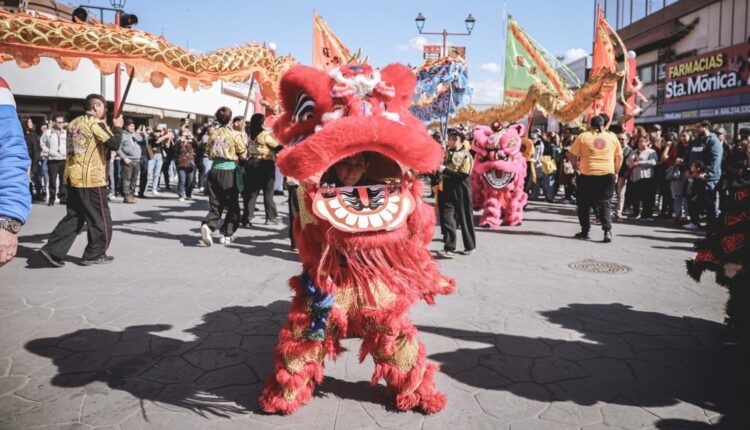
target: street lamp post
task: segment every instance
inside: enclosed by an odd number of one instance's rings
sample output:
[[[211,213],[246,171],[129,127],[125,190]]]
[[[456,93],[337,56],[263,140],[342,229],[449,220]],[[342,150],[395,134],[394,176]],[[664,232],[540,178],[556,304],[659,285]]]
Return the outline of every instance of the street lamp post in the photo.
[[[427,32],[423,31],[424,26],[426,19],[420,12],[415,19],[415,21],[419,34],[428,35],[438,35],[442,36],[442,56],[446,56],[447,52],[446,50],[447,40],[447,36],[468,36],[472,33],[476,20],[470,13],[465,20],[465,24],[467,31],[466,33],[449,32],[445,29],[441,32]]]
[[[100,22],[104,24],[104,11],[113,11],[115,14],[115,24],[124,27],[129,27],[138,23],[138,18],[134,15],[122,13],[125,6],[126,0],[110,0],[111,8],[105,7],[86,5],[80,6],[73,11],[73,18],[84,23],[89,15],[86,9],[92,9],[100,11]],[[114,102],[115,110],[119,109],[121,100],[121,80],[120,65],[118,62],[114,76]],[[101,73],[101,95],[106,98],[105,93],[104,75]]]

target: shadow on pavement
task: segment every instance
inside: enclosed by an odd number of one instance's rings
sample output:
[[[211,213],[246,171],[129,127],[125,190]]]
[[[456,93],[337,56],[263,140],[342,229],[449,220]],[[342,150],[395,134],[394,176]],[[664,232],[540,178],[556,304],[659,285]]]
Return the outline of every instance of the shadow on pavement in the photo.
[[[202,323],[185,331],[193,335],[195,340],[185,341],[153,334],[172,328],[164,324],[132,326],[120,331],[100,329],[85,329],[57,337],[34,339],[24,345],[28,351],[53,360],[58,372],[52,379],[52,385],[60,387],[81,387],[96,381],[105,382],[111,389],[125,391],[137,398],[176,406],[204,415],[228,416],[258,410],[257,399],[262,391],[264,378],[273,368],[273,349],[277,342],[277,336],[288,309],[288,301],[277,301],[265,306],[243,307],[229,307],[203,315]]]
[[[419,326],[419,330],[459,340],[492,345],[485,348],[462,348],[456,351],[435,354],[428,357],[441,364],[442,371],[461,382],[478,388],[507,391],[519,396],[544,402],[555,401],[571,401],[580,405],[594,405],[598,402],[645,407],[663,407],[685,402],[703,409],[725,414],[724,423],[728,423],[737,412],[736,349],[727,345],[729,331],[723,324],[691,317],[675,317],[653,312],[638,311],[621,304],[572,304],[566,307],[541,313],[550,322],[581,333],[584,338],[578,341],[527,337],[441,327]]]
[[[537,338],[421,325],[420,330],[467,342],[488,344],[483,348],[464,348],[429,356],[442,365],[442,371],[459,382],[482,389],[506,391],[518,396],[544,402],[570,401],[580,405],[615,404],[648,408],[677,405],[682,402],[725,415],[721,425],[728,425],[737,410],[736,351],[727,344],[728,331],[722,324],[691,317],[675,317],[653,312],[636,311],[622,304],[572,304],[566,307],[541,313],[552,323],[582,333],[583,339],[574,341],[546,338]],[[106,383],[111,389],[126,391],[136,398],[180,407],[202,415],[230,416],[259,410],[257,399],[262,392],[264,376],[273,369],[273,352],[280,327],[286,316],[288,301],[276,301],[267,306],[229,307],[204,315],[201,323],[187,330],[196,339],[187,341],[160,336],[154,333],[171,329],[168,325],[131,326],[121,331],[85,329],[57,337],[34,339],[24,345],[29,352],[52,359],[58,371],[51,381],[57,387],[81,387],[96,381]],[[318,389],[317,395],[330,395],[391,407],[391,401],[382,390],[372,390],[367,381],[350,382],[328,377]],[[664,419],[658,428],[676,428],[703,424]]]

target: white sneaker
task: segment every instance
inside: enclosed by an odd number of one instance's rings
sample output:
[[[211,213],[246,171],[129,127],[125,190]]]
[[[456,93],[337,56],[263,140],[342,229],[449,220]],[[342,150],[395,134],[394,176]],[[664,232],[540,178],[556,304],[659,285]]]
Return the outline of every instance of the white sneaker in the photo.
[[[154,196],[158,196],[160,193],[159,194],[158,190],[154,189],[152,192],[152,193]]]
[[[204,245],[208,247],[209,247],[213,244],[212,240],[211,235],[212,232],[208,225],[204,224],[201,227],[201,240]]]
[[[180,197],[178,200],[178,201],[183,202],[187,201],[186,200],[184,197]]]
[[[683,225],[683,228],[690,230],[698,230],[699,228],[700,227],[692,223],[688,223],[688,224]]]
[[[223,234],[220,238],[219,243],[223,245],[229,245],[232,243],[233,239],[231,236],[223,236]]]

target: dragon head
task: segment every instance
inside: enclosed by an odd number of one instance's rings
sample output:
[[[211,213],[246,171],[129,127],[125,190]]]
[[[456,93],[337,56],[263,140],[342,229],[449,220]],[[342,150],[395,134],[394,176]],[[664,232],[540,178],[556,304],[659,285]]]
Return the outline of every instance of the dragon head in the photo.
[[[522,138],[524,130],[524,126],[520,124],[514,124],[495,132],[489,127],[480,125],[475,127],[473,135],[474,139],[472,146],[476,154],[475,171],[482,174],[487,182],[492,188],[501,189],[512,183],[516,175],[527,167],[522,152]]]
[[[374,232],[385,233],[403,230],[408,219],[419,203],[419,187],[414,172],[419,171],[433,171],[439,165],[442,155],[440,147],[430,138],[423,124],[408,111],[416,81],[413,73],[403,65],[390,65],[378,71],[367,64],[349,64],[327,73],[305,66],[295,66],[284,75],[280,83],[282,113],[274,124],[274,135],[285,145],[276,162],[284,175],[298,179],[306,192],[306,202],[319,223],[327,223],[339,232],[349,235]],[[337,163],[355,158],[359,160],[362,173],[355,184],[343,182],[337,172]]]

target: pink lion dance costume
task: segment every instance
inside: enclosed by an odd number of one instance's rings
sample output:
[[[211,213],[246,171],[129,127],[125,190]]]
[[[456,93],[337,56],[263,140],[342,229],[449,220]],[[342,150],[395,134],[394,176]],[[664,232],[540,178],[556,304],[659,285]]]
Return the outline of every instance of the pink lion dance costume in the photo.
[[[428,135],[423,125],[408,111],[415,83],[413,72],[401,65],[390,65],[379,71],[363,64],[343,66],[329,73],[303,66],[296,66],[285,74],[279,85],[283,112],[274,124],[274,133],[285,146],[277,161],[281,172],[299,181],[300,212],[293,225],[302,264],[302,274],[289,280],[293,295],[287,320],[280,333],[275,353],[275,372],[270,375],[260,401],[261,408],[268,413],[290,414],[311,398],[315,384],[322,382],[324,357],[334,358],[342,352],[341,339],[355,337],[363,339],[359,355],[360,361],[371,355],[376,365],[371,381],[374,386],[383,378],[398,410],[418,409],[428,414],[440,411],[446,403],[445,395],[435,390],[433,375],[438,366],[425,363],[425,347],[417,338],[417,331],[407,315],[409,308],[420,299],[432,304],[436,294],[449,294],[455,289],[454,281],[442,275],[426,246],[433,238],[434,218],[432,208],[420,202],[421,185],[414,171],[435,171],[441,162],[442,151]],[[331,167],[340,160],[363,152],[369,161],[364,184],[348,187],[336,186]]]
[[[503,225],[513,226],[521,224],[523,217],[523,209],[527,201],[527,194],[523,189],[524,182],[526,175],[526,161],[521,151],[521,137],[524,131],[524,127],[518,123],[494,133],[491,128],[486,126],[476,126],[473,133],[474,139],[472,147],[475,152],[475,160],[471,179],[473,191],[473,206],[475,210],[483,209],[479,222],[479,226],[493,228]]]

